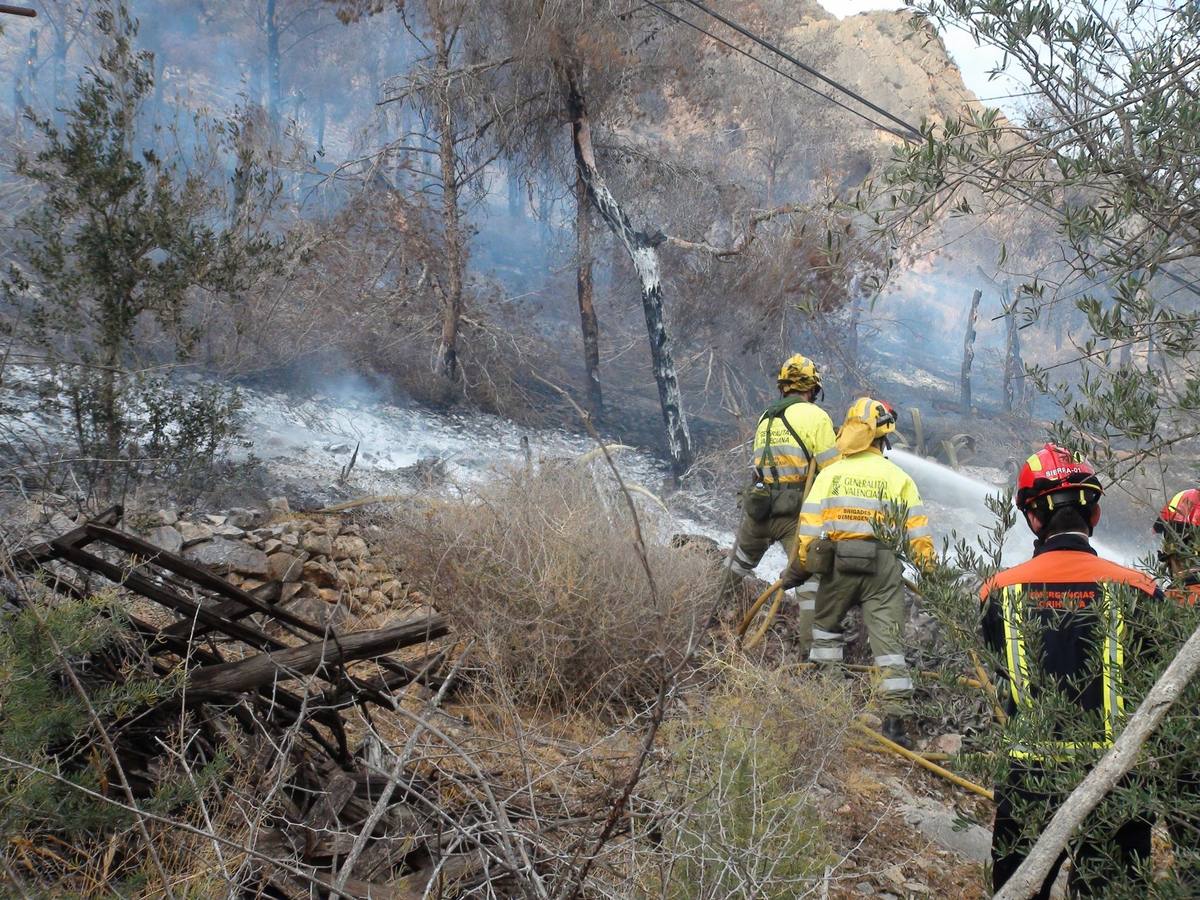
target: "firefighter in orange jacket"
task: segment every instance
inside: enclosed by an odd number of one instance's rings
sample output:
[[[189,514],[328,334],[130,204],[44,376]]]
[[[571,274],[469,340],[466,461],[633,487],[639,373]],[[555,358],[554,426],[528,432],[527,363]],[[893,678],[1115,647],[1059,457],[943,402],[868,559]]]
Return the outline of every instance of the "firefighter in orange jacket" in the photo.
[[[1112,743],[1124,717],[1123,674],[1137,603],[1162,598],[1153,580],[1141,573],[1098,557],[1089,540],[1100,518],[1101,483],[1090,464],[1064,448],[1049,443],[1027,460],[1019,475],[1016,504],[1036,538],[1033,559],[997,574],[982,587],[984,638],[1003,661],[1003,678],[1007,683],[1009,771],[1003,783],[997,785],[992,847],[993,889],[997,890],[1012,876],[1065,796],[1046,788],[1046,777],[1062,759],[1075,757],[1094,762]],[[1104,871],[1103,845],[1085,833],[1073,851],[1072,891],[1075,896],[1104,894],[1112,874]],[[1122,823],[1114,836],[1126,873],[1139,880],[1151,854],[1151,824],[1142,818]],[[1054,716],[1050,696],[1079,709],[1068,716]],[[1060,866],[1060,859],[1036,896],[1046,898]]]
[[[1197,607],[1200,597],[1200,490],[1194,488],[1177,492],[1162,509],[1154,525],[1154,531],[1161,536],[1162,546],[1159,554],[1169,580],[1166,597],[1179,605],[1179,614],[1191,620],[1179,623],[1185,633],[1196,627]],[[1189,896],[1200,896],[1200,823],[1195,821],[1196,810],[1200,807],[1200,775],[1195,772],[1193,758],[1172,758],[1159,761],[1164,765],[1177,767],[1165,780],[1165,789],[1186,802],[1174,804],[1165,817],[1173,848],[1175,876],[1179,883],[1189,889]]]

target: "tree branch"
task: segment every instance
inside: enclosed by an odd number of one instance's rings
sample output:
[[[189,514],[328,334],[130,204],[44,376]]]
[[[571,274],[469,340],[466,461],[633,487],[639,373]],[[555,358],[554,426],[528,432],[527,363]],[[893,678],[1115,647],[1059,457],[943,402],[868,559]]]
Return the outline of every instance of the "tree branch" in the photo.
[[[1134,766],[1140,749],[1156,730],[1170,708],[1200,669],[1200,627],[1183,646],[1142,702],[1108,752],[1075,789],[1056,813],[1016,872],[995,895],[994,900],[1027,900],[1037,892],[1076,829]]]

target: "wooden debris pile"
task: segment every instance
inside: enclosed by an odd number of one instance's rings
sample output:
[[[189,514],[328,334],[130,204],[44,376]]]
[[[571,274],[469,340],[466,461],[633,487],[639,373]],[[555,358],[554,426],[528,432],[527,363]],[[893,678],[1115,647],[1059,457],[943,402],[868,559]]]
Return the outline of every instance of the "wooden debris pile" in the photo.
[[[362,831],[366,836],[345,889],[348,896],[409,896],[395,887],[403,882],[420,894],[430,873],[479,872],[489,858],[487,837],[459,842],[451,860],[442,851],[448,826],[438,800],[414,769],[391,766],[378,741],[354,740],[344,713],[352,707],[396,713],[401,706],[399,690],[415,682],[444,694],[454,673],[445,620],[432,609],[401,605],[406,598],[399,582],[371,557],[358,529],[332,521],[299,520],[277,507],[275,523],[237,512],[196,522],[158,520],[144,537],[118,527],[123,511],[115,507],[56,538],[18,553],[12,561],[24,578],[36,575],[58,593],[83,597],[112,584],[137,596],[130,624],[136,638],[121,649],[127,657],[106,672],[137,670],[183,679],[184,690],[165,704],[112,727],[128,781],[143,798],[155,791],[162,736],[186,730],[193,763],[202,764],[229,753],[250,785],[263,779],[263,824],[250,852],[260,862],[252,888],[269,896],[308,896],[313,885],[330,885]],[[388,608],[396,615],[383,626],[356,630],[339,627],[357,606]]]

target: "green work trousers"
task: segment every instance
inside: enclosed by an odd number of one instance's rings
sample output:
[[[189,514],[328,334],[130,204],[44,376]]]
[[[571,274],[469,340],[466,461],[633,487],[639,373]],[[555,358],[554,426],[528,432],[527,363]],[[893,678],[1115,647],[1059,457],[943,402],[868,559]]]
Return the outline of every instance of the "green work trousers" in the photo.
[[[812,633],[813,639],[809,659],[819,665],[836,665],[842,663],[844,652],[843,619],[854,605],[861,606],[875,665],[881,670],[880,695],[888,714],[903,714],[914,689],[904,653],[903,630],[905,615],[905,597],[902,565],[893,552],[880,545],[876,557],[876,572],[869,574],[849,574],[837,571],[838,563],[835,558],[834,571],[822,576],[817,594]]]
[[[721,589],[721,607],[726,607],[744,579],[753,572],[771,545],[777,542],[782,545],[790,561],[794,549],[798,525],[798,514],[792,513],[787,515],[771,516],[758,522],[744,514],[729,560],[723,570]],[[799,635],[807,637],[811,624],[815,604],[812,593],[800,594],[799,605]],[[763,579],[773,583],[777,573],[768,573]],[[738,608],[739,617],[746,610]]]

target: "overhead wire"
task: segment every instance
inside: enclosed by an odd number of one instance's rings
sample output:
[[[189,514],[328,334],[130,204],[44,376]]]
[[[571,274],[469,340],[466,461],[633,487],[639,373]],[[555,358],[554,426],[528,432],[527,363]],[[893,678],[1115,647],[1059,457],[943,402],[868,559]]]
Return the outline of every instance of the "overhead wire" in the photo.
[[[713,10],[698,0],[684,0],[684,1],[784,59],[853,99],[902,128],[918,141],[925,139],[919,129],[864,97],[845,85],[829,77],[734,21]]]
[[[907,135],[889,126],[885,126],[868,116],[833,97],[828,95],[781,69],[679,15],[654,0],[644,0],[645,3],[655,8],[672,19],[691,28],[718,43],[765,67],[804,89],[832,103],[876,128],[880,128],[902,139],[908,140]]]
[[[802,86],[830,102],[852,113],[879,129],[893,134],[910,143],[922,142],[926,139],[917,128],[843,84],[805,63],[731,19],[713,10],[698,0],[682,0],[804,71],[810,74],[900,126],[903,132],[883,124],[798,80],[759,58],[754,56],[666,9],[655,0],[642,0],[647,4],[719,42],[738,51],[752,60]],[[1062,213],[1051,204],[1017,185],[1003,183],[999,190],[1024,201],[1044,212],[1055,214]],[[1164,268],[1159,271],[1166,278],[1200,296],[1200,284],[1191,282]],[[1101,236],[1103,241],[1116,249],[1121,249],[1114,239]],[[993,177],[998,177],[996,173],[984,167],[978,170]],[[1099,257],[1087,251],[1080,251],[1098,261]]]

